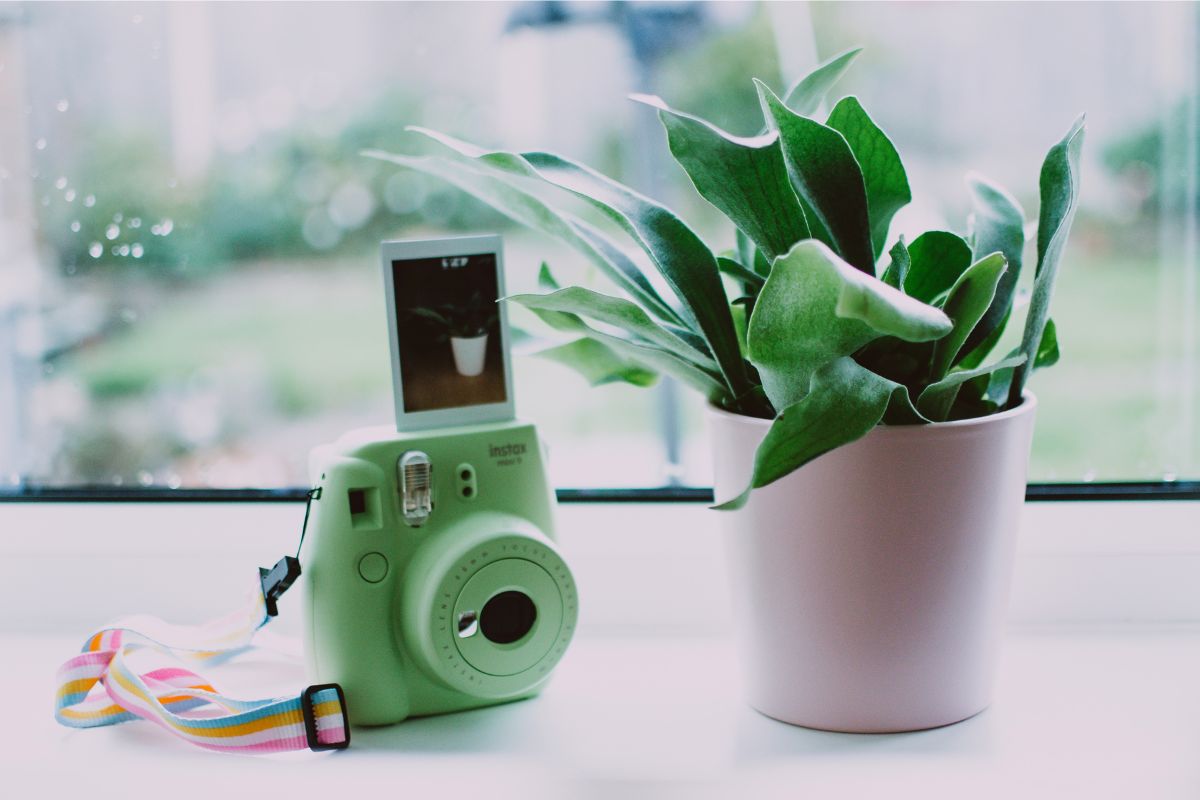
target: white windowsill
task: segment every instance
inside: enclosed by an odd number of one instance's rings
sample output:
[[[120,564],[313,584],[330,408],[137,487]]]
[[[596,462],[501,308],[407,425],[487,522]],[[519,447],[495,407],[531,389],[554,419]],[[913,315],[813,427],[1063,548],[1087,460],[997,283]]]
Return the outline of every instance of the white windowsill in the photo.
[[[1061,503],[1027,505],[1014,586],[1012,628],[1003,654],[996,705],[972,720],[936,731],[892,736],[856,736],[806,731],[770,721],[740,703],[715,517],[701,506],[563,506],[559,519],[563,548],[580,584],[580,633],[544,696],[530,702],[355,732],[351,751],[330,756],[223,757],[186,745],[143,722],[90,732],[59,728],[49,714],[54,671],[96,623],[120,612],[148,612],[186,623],[226,611],[240,600],[256,569],[292,549],[303,510],[299,505],[0,505],[0,635],[9,722],[0,736],[0,767],[14,796],[61,796],[72,790],[102,796],[205,796],[233,790],[238,796],[368,792],[374,786],[409,797],[415,791],[494,797],[724,797],[742,793],[795,797],[1118,797],[1193,798],[1200,795],[1200,580],[1200,503]],[[281,694],[304,684],[297,664],[273,662],[229,666],[208,676],[233,695]],[[279,631],[296,630],[285,597]]]

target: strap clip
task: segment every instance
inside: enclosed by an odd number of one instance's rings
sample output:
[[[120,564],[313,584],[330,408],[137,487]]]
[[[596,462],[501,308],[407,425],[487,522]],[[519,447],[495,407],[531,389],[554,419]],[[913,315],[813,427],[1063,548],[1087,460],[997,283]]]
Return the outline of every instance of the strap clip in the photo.
[[[306,688],[301,695],[301,704],[308,748],[313,751],[321,751],[345,749],[349,746],[351,737],[349,717],[343,690],[339,684],[329,684],[313,685]],[[313,700],[315,695],[326,690],[332,690],[336,692],[337,700],[341,709],[343,725],[342,740],[334,742],[321,742],[319,739]]]
[[[286,556],[269,569],[259,567],[260,583],[266,606],[268,617],[278,616],[277,599],[288,590],[301,573],[300,562],[295,557]]]

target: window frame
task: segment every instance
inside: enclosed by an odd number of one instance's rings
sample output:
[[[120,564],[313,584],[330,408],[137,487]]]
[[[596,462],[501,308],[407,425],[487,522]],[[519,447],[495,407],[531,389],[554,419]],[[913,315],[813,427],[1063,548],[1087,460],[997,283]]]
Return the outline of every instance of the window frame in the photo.
[[[19,486],[0,490],[0,503],[44,502],[67,503],[214,503],[263,502],[300,503],[307,499],[309,489],[298,487],[271,489],[230,489],[141,487],[137,488],[92,486],[60,487]],[[1027,485],[1025,500],[1029,502],[1059,502],[1102,501],[1107,502],[1200,500],[1200,480],[1166,482],[1032,483]],[[649,488],[603,489],[557,488],[556,492],[559,503],[713,503],[713,493],[710,487],[681,487],[663,486]]]

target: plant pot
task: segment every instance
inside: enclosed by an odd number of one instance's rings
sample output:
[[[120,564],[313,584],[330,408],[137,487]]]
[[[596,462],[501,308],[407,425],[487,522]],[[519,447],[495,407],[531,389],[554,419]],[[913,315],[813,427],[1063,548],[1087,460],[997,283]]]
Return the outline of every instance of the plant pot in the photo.
[[[1037,403],[1029,393],[1018,408],[990,417],[921,426],[878,427],[861,440],[830,452],[753,495],[741,510],[720,513],[749,704],[766,715],[796,725],[845,732],[897,732],[937,727],[972,717],[990,704],[999,644],[1004,629],[1019,515],[1023,501]],[[710,409],[717,500],[723,501],[743,490],[758,445],[771,422]]]
[[[474,337],[450,337],[456,371],[461,375],[467,377],[474,377],[480,375],[484,368],[488,338],[487,333]]]

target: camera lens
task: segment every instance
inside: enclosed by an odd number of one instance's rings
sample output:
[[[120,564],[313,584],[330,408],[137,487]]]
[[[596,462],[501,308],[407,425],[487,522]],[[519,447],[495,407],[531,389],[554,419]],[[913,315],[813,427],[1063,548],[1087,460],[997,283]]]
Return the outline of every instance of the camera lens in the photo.
[[[484,605],[479,622],[479,628],[487,639],[498,644],[507,644],[517,641],[526,635],[532,628],[537,616],[536,606],[526,594],[516,591],[506,591],[495,596]]]

